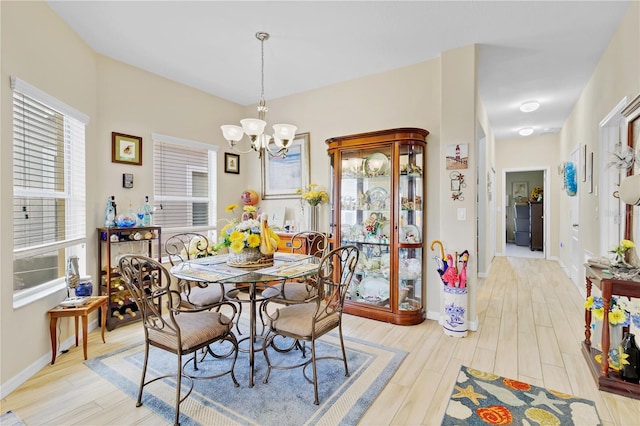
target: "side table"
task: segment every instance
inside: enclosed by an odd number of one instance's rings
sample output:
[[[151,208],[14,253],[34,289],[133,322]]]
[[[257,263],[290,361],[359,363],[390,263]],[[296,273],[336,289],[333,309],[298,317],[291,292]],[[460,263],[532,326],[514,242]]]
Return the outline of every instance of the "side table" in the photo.
[[[60,317],[74,317],[75,321],[75,345],[78,346],[78,329],[79,317],[82,317],[82,335],[84,354],[84,359],[87,360],[87,343],[88,321],[88,315],[97,309],[101,307],[101,331],[103,343],[106,343],[105,338],[105,329],[107,308],[108,296],[93,296],[85,305],[74,307],[67,307],[57,306],[49,310],[48,313],[50,320],[50,333],[52,352],[51,366],[55,363],[57,353],[56,346],[57,322]]]

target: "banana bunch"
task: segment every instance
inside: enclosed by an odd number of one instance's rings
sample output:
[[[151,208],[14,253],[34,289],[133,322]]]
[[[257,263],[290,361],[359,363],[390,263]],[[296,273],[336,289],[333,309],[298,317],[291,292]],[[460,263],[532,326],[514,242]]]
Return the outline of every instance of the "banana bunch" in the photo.
[[[263,255],[267,255],[272,254],[277,250],[279,239],[273,230],[269,227],[268,222],[268,214],[261,214],[260,227],[261,240],[260,245],[260,251]]]

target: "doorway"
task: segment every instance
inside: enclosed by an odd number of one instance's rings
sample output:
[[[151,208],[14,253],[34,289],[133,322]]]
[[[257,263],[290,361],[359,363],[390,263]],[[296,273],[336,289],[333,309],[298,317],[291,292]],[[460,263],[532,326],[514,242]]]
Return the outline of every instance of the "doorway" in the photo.
[[[505,170],[503,179],[505,191],[503,195],[505,214],[502,236],[504,243],[504,252],[506,256],[536,258],[546,258],[546,253],[548,226],[545,212],[549,210],[543,193],[548,190],[546,183],[547,169],[532,168],[530,169],[517,169]]]

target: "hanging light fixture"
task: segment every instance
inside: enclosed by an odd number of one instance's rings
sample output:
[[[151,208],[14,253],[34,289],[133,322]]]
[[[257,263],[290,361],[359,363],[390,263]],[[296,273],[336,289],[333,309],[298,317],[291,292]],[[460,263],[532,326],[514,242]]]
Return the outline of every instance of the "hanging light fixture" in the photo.
[[[221,126],[224,137],[228,142],[231,148],[242,153],[248,153],[252,150],[257,151],[260,157],[266,154],[276,157],[285,157],[288,149],[294,140],[297,127],[289,124],[276,124],[272,126],[274,131],[273,136],[263,134],[266,124],[265,115],[268,110],[264,97],[264,42],[269,39],[269,34],[265,32],[258,32],[254,35],[261,43],[261,94],[259,103],[257,108],[258,112],[258,119],[247,118],[240,121],[241,126],[233,125],[225,125]],[[251,149],[244,151],[237,148],[236,144],[242,140],[245,134],[249,137],[251,144]]]

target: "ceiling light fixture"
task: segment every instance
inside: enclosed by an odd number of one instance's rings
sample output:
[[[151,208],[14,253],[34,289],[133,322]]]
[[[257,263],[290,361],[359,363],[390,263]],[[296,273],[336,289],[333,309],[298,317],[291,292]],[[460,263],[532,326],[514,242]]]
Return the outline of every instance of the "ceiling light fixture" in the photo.
[[[274,132],[273,136],[263,134],[267,123],[264,121],[265,115],[268,110],[264,97],[264,41],[269,39],[269,34],[265,32],[258,32],[254,35],[261,43],[261,91],[260,100],[257,108],[258,112],[258,119],[247,118],[240,121],[242,127],[235,125],[225,125],[221,126],[224,138],[228,141],[230,148],[241,153],[248,153],[252,150],[258,152],[259,156],[267,154],[274,157],[285,157],[288,149],[294,140],[297,127],[289,124],[277,124],[273,125]],[[243,151],[237,148],[235,144],[243,139],[244,134],[248,135],[251,143],[251,149]]]
[[[520,109],[521,111],[526,113],[535,111],[536,110],[540,107],[540,103],[536,101],[528,101],[522,104],[521,103]]]
[[[527,128],[521,128],[518,132],[519,135],[524,136],[528,136],[534,133],[534,129],[530,127],[525,127]]]

